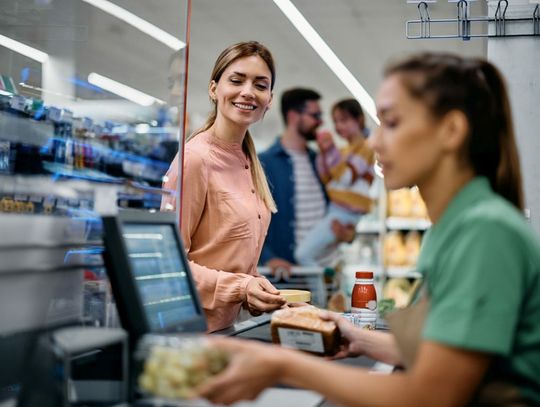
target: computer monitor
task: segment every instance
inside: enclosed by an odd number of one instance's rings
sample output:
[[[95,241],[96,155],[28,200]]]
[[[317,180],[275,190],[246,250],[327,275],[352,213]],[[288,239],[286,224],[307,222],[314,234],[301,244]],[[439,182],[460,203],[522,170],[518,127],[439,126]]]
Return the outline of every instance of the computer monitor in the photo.
[[[206,328],[205,316],[200,303],[181,239],[179,235],[174,213],[152,213],[140,211],[122,211],[117,217],[103,217],[104,237],[104,259],[122,326],[132,337],[137,338],[147,333],[205,332]]]

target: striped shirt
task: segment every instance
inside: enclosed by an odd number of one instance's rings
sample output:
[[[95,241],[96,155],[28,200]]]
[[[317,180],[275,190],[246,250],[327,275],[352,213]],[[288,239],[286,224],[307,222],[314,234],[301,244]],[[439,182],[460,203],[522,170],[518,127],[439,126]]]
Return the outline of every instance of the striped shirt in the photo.
[[[326,204],[322,188],[312,166],[307,153],[303,152],[293,151],[288,149],[286,150],[292,160],[295,183],[295,237],[295,241],[297,245],[319,220],[324,217],[326,210]]]

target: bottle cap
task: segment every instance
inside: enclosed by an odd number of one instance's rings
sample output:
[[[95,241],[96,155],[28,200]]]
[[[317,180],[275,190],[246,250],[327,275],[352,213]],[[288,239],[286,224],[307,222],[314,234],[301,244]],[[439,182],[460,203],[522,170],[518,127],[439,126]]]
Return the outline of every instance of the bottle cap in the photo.
[[[358,279],[373,279],[373,272],[364,271],[360,271],[355,273],[355,277]]]

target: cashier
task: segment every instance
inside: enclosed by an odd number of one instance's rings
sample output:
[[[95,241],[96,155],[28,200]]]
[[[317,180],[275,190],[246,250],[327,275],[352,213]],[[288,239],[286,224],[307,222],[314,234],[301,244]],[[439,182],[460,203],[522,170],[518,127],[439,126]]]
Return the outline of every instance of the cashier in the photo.
[[[424,284],[414,304],[389,318],[392,334],[357,329],[334,313],[325,316],[336,322],[345,340],[340,356],[366,355],[405,368],[403,372],[383,376],[370,374],[365,370],[337,364],[288,349],[230,339],[216,340],[214,345],[230,351],[232,358],[228,368],[199,389],[199,394],[215,402],[227,404],[237,400],[254,398],[262,389],[277,383],[315,390],[340,406],[540,406],[540,243],[523,216],[523,195],[519,161],[506,87],[499,71],[487,61],[444,54],[423,54],[411,57],[388,68],[377,98],[377,109],[381,124],[370,140],[383,170],[386,188],[393,189],[417,185],[426,204],[433,226],[424,239],[417,267],[424,277]]]
[[[271,105],[275,74],[273,59],[269,50],[258,42],[244,42],[230,46],[219,55],[212,72],[208,92],[213,105],[213,110],[203,127],[189,138],[185,147],[181,216],[181,232],[198,292],[207,318],[208,330],[212,332],[232,325],[243,306],[254,315],[279,308],[286,302],[277,289],[267,280],[259,275],[256,268],[270,219],[270,214],[276,210],[265,176],[256,154],[254,144],[248,129],[250,125],[260,120]],[[175,189],[178,182],[179,158],[177,154],[168,172],[164,188]],[[162,209],[173,209],[176,205],[176,198],[165,198],[162,203]]]

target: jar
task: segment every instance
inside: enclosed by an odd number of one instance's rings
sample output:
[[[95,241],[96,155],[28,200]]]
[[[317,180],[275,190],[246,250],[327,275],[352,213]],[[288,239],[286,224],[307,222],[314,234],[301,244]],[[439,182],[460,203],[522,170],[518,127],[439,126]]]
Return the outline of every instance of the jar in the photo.
[[[377,318],[377,295],[374,285],[373,272],[361,271],[355,273],[355,284],[353,288],[351,300],[351,313],[356,314],[356,325],[370,329],[374,329]]]

